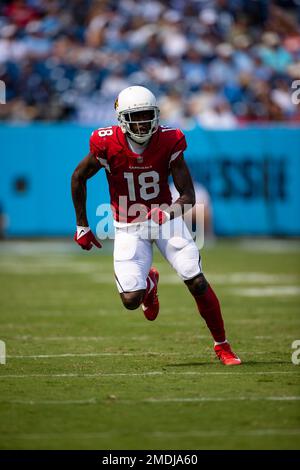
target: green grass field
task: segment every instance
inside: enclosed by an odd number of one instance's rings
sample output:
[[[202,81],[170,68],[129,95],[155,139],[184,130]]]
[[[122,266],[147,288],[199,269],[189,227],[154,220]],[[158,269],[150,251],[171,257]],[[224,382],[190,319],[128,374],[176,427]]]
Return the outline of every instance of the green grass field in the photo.
[[[222,241],[202,252],[204,271],[218,294],[222,304],[228,338],[244,362],[240,367],[226,368],[215,359],[210,336],[187,290],[160,255],[155,253],[155,264],[160,270],[160,289],[161,313],[154,323],[145,320],[141,310],[127,311],[122,307],[114,284],[110,246],[101,252],[86,253],[69,244],[3,243],[0,249],[1,301],[0,339],[6,342],[7,364],[0,366],[0,449],[300,449],[300,367],[291,363],[292,342],[300,337],[300,321],[299,310],[300,246],[298,242],[265,241],[254,242]]]

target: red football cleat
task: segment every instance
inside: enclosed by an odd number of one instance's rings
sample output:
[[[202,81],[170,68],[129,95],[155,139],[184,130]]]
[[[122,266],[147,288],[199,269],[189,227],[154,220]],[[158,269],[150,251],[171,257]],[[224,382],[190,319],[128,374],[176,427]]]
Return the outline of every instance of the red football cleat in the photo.
[[[147,288],[147,290],[143,300],[142,307],[145,316],[147,320],[151,321],[155,320],[159,312],[159,302],[157,294],[157,289],[159,278],[159,274],[156,268],[152,267],[151,268],[148,275],[151,280],[153,284],[152,288],[149,293]]]
[[[219,359],[223,364],[227,366],[236,365],[240,365],[241,361],[237,355],[232,351],[229,343],[222,343],[224,344],[216,345],[214,348],[216,354]]]

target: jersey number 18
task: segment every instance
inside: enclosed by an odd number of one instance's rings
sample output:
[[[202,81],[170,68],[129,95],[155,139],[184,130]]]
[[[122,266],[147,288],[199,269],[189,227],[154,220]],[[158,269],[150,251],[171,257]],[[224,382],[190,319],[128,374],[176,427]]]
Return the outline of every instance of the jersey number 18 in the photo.
[[[159,173],[155,171],[151,171],[147,172],[144,172],[138,175],[138,182],[139,186],[137,189],[141,198],[146,201],[157,197],[159,193]],[[127,181],[128,187],[129,201],[136,201],[137,197],[136,196],[136,190],[134,178],[134,174],[131,172],[125,172],[124,177]]]

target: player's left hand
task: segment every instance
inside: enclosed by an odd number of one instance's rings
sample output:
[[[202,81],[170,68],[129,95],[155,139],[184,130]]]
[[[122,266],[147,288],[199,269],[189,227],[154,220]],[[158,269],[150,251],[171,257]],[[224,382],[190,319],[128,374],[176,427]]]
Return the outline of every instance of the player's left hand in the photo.
[[[78,227],[76,233],[75,231],[74,239],[79,246],[83,249],[90,251],[94,244],[97,248],[102,248],[102,244],[98,241],[89,227]]]
[[[159,225],[161,225],[170,220],[170,214],[164,211],[163,211],[157,207],[148,212],[146,217],[148,221],[149,220],[151,219],[154,222]]]

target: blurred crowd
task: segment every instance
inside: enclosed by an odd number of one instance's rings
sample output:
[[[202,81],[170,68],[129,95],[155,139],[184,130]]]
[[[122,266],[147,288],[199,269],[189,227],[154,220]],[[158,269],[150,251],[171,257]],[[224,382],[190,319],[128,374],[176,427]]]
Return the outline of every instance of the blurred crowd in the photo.
[[[158,97],[163,122],[186,128],[198,125],[210,128],[230,128],[247,123],[282,122],[300,122],[300,106],[290,98],[294,90],[291,83],[300,78],[300,0],[72,0],[15,0],[0,3],[0,79],[6,83],[6,105],[0,105],[0,119],[6,121],[68,121],[105,126],[115,122],[113,103],[120,90],[130,85],[142,85],[150,88]]]

